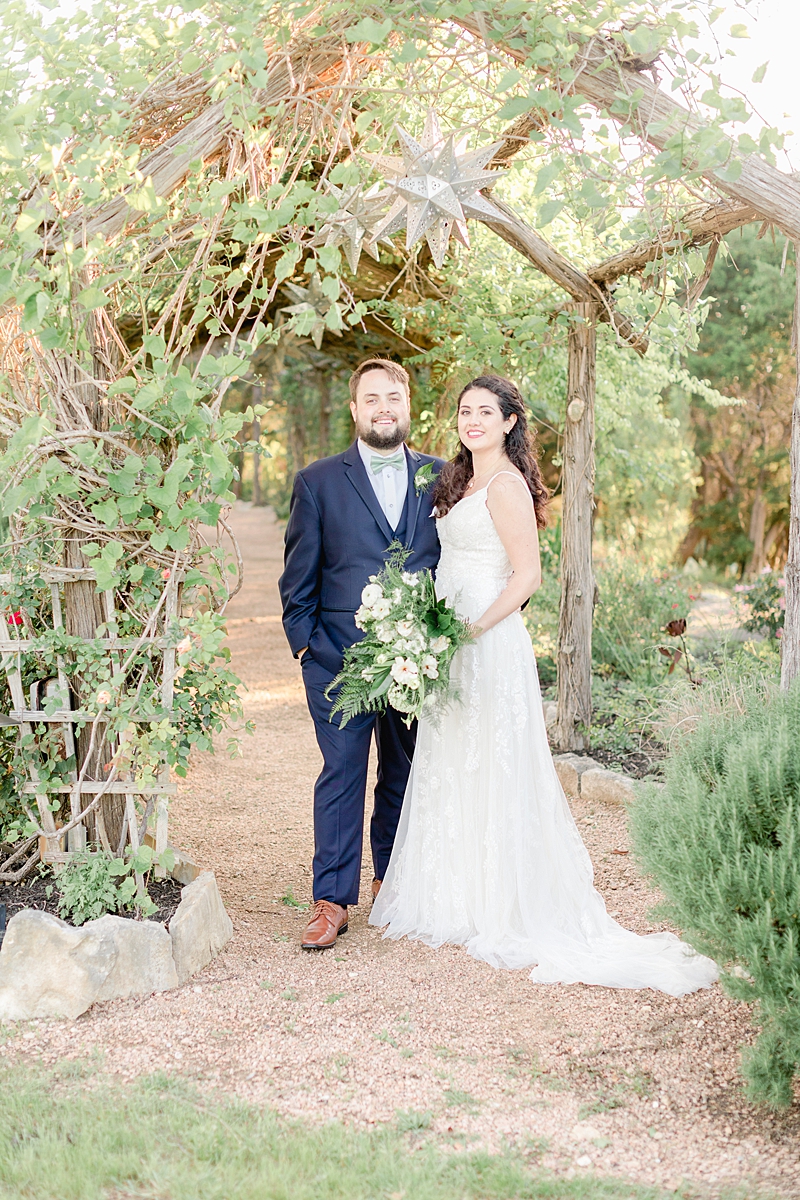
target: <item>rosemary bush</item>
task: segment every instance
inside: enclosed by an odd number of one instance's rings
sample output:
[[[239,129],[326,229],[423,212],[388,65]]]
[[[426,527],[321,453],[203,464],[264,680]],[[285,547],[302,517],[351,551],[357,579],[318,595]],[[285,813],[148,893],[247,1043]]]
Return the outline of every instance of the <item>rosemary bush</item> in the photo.
[[[636,854],[667,896],[667,913],[697,949],[713,957],[721,966],[723,985],[730,995],[753,1004],[755,1018],[761,1030],[754,1046],[744,1054],[743,1069],[752,1097],[778,1107],[792,1100],[792,1084],[800,1066],[800,683],[787,692],[773,692],[744,713],[708,715],[667,762],[665,788],[643,787],[630,815]]]

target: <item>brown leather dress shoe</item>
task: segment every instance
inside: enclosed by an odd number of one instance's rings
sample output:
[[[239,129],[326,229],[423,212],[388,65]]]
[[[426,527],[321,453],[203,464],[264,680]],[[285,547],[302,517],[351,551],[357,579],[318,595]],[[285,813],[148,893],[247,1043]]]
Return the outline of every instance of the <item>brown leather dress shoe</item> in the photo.
[[[371,886],[372,900],[373,904],[377,898],[381,888],[382,880],[378,880],[377,878],[374,878]]]
[[[304,950],[320,950],[328,948],[334,945],[339,935],[347,931],[348,925],[348,919],[347,908],[326,900],[315,901],[313,914],[307,925],[301,945]]]

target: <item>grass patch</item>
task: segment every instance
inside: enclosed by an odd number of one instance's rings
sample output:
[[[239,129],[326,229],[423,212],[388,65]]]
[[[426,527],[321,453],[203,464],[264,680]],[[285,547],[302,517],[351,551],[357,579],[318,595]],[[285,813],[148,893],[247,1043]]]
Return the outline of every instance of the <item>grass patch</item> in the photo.
[[[561,1181],[526,1166],[521,1155],[473,1152],[446,1154],[429,1143],[410,1156],[407,1139],[394,1124],[363,1133],[337,1123],[305,1125],[280,1119],[270,1112],[238,1101],[202,1095],[180,1077],[157,1073],[124,1088],[99,1075],[83,1081],[50,1072],[17,1068],[0,1072],[3,1118],[0,1124],[0,1197],[6,1200],[107,1200],[109,1195],[129,1193],[155,1200],[343,1200],[371,1200],[397,1193],[416,1200],[661,1200],[663,1191],[595,1177]]]

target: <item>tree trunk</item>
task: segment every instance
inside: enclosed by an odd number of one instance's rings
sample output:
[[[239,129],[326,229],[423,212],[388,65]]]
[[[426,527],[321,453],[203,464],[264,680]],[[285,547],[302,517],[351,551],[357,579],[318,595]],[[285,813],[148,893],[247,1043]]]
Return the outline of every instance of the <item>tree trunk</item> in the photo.
[[[766,520],[768,509],[767,502],[762,489],[762,481],[759,482],[753,502],[751,513],[749,531],[749,538],[753,546],[750,559],[747,565],[746,574],[750,577],[758,576],[766,563],[765,546]]]
[[[319,457],[325,457],[329,454],[331,401],[329,379],[329,373],[324,369],[316,369],[315,375],[319,399]]]
[[[785,624],[782,643],[781,686],[787,689],[800,673],[800,240],[795,245],[796,275],[796,294],[793,336],[797,368],[796,389],[792,415],[790,460],[791,468],[789,547],[785,573]]]
[[[558,696],[557,717],[553,733],[555,745],[563,752],[588,748],[591,717],[592,618],[595,588],[592,561],[592,525],[594,474],[594,424],[597,310],[592,304],[577,304],[574,311],[578,319],[570,326],[567,401],[563,456],[563,497],[560,612],[558,650]]]

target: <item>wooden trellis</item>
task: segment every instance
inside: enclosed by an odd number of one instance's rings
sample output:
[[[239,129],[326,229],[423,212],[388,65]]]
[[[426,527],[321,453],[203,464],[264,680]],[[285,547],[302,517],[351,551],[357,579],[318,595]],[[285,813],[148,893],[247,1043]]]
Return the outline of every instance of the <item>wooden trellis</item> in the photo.
[[[36,640],[20,636],[18,624],[5,623],[0,632],[0,652],[13,706],[3,723],[17,725],[22,737],[36,738],[36,727],[58,725],[62,730],[65,758],[73,760],[69,782],[43,787],[31,765],[29,781],[22,786],[22,794],[35,800],[40,833],[19,844],[0,866],[0,882],[12,882],[22,879],[41,861],[59,866],[87,847],[89,818],[93,817],[103,849],[115,856],[122,855],[127,844],[135,853],[147,837],[159,856],[168,846],[168,799],[177,789],[164,756],[155,783],[144,783],[133,777],[117,780],[114,766],[107,780],[85,778],[93,756],[86,753],[82,769],[77,765],[75,723],[92,726],[93,734],[111,719],[103,711],[93,712],[73,707],[64,659],[58,654],[56,680],[35,680],[26,696],[23,685],[22,656],[40,648]],[[176,648],[168,634],[177,617],[182,574],[174,571],[165,589],[163,624],[166,637],[146,631],[139,637],[122,638],[108,635],[102,639],[113,672],[121,669],[121,654],[151,647],[162,655],[160,689],[163,710],[168,713],[173,709],[176,657]],[[64,631],[62,589],[65,584],[96,581],[95,569],[48,566],[39,572],[51,592],[53,630]],[[117,845],[110,844],[103,817],[104,796],[125,796],[125,818]],[[58,826],[50,806],[53,795],[69,796],[69,818]],[[113,625],[115,615],[114,592],[100,592],[106,623]],[[43,684],[57,685],[49,691],[62,702],[58,709],[48,712],[41,704],[47,698],[40,693]],[[147,721],[153,718],[132,713],[131,721]],[[166,868],[156,863],[155,873],[163,878]],[[126,735],[116,735],[116,749],[120,749]],[[12,583],[9,577],[0,576],[0,585]],[[141,815],[137,810],[136,799],[141,800]]]

